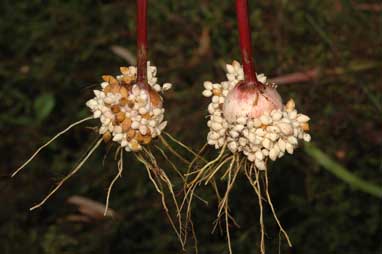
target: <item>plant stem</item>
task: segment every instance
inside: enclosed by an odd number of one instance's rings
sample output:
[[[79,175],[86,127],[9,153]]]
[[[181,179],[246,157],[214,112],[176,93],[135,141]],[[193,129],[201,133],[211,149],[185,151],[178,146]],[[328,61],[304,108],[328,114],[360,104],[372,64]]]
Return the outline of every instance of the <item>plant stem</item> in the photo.
[[[258,85],[256,86],[262,85],[257,79],[254,63],[254,60],[252,55],[251,38],[248,13],[248,0],[236,0],[236,7],[238,27],[239,32],[240,44],[244,74],[244,82],[248,84]]]
[[[143,88],[147,86],[147,0],[137,0],[137,84]]]

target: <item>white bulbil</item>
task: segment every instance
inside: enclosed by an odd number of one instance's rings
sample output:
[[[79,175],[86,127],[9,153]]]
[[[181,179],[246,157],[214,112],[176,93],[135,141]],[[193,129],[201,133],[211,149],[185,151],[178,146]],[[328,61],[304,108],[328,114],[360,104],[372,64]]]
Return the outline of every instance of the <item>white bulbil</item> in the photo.
[[[266,170],[266,166],[264,160],[255,160],[255,165],[258,169],[262,170]]]
[[[231,152],[235,153],[237,150],[238,146],[236,142],[231,142],[228,144],[228,148],[229,148]]]
[[[255,155],[258,160],[262,160],[266,157],[264,155],[261,151],[257,151],[255,154]]]
[[[162,90],[165,91],[170,90],[172,88],[172,84],[170,83],[164,83],[162,87]]]
[[[294,150],[293,145],[289,143],[286,143],[286,150],[289,154],[293,154]]]
[[[280,120],[282,117],[283,116],[281,111],[277,110],[273,112],[272,113],[271,115],[273,120],[276,121]]]
[[[292,134],[293,132],[293,127],[288,123],[283,122],[279,122],[279,123],[275,125],[280,129],[283,134],[287,136]]]
[[[308,134],[304,134],[303,137],[304,141],[309,142],[311,141],[311,136]]]
[[[271,141],[270,140],[266,138],[266,139],[263,140],[262,144],[264,148],[269,149],[271,146]]]
[[[229,133],[231,137],[235,139],[236,138],[240,136],[238,135],[240,135],[238,131],[234,130],[230,130]]]
[[[208,97],[212,96],[212,91],[210,90],[205,90],[202,92],[203,96]]]
[[[279,139],[277,145],[278,143],[278,146],[281,152],[285,152],[286,147],[286,143],[283,139]]]
[[[263,123],[261,124],[268,125],[272,123],[272,118],[266,115],[262,115],[260,118],[260,121]]]

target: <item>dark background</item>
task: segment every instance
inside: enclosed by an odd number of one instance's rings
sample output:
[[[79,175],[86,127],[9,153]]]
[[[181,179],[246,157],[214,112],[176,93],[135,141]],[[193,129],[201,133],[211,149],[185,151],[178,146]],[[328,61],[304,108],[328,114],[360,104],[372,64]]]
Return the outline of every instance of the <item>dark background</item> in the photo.
[[[70,181],[40,209],[29,213],[28,208],[40,200],[75,164],[96,138],[94,132],[84,126],[75,128],[46,149],[17,177],[10,179],[9,174],[29,156],[39,145],[71,123],[89,115],[84,103],[92,96],[92,90],[104,74],[118,74],[119,66],[130,65],[126,60],[112,51],[111,46],[120,46],[135,56],[135,1],[55,0],[1,1],[0,6],[0,157],[0,253],[181,253],[181,249],[165,217],[158,196],[142,168],[131,155],[125,155],[124,177],[116,183],[111,200],[111,207],[120,215],[114,218],[86,215],[78,211],[78,207],[67,203],[68,198],[76,194],[104,204],[107,186],[117,171],[111,147],[102,146]],[[380,187],[382,183],[382,79],[382,7],[379,1],[317,0],[304,1],[261,0],[250,1],[252,34],[257,69],[270,77],[277,77],[290,73],[318,69],[319,75],[304,82],[293,82],[278,87],[285,101],[293,96],[298,110],[311,116],[311,132],[314,144],[328,156],[357,176]],[[224,64],[240,58],[233,1],[149,0],[149,49],[151,62],[158,66],[159,82],[173,82],[175,88],[167,94],[165,104],[169,125],[167,130],[196,150],[205,143],[206,133],[207,100],[201,96],[203,80],[220,81],[224,79]],[[320,160],[309,155],[305,146],[270,166],[271,193],[280,218],[287,229],[298,253],[311,254],[341,253],[352,254],[376,254],[382,252],[381,199],[358,189],[333,175],[337,168],[320,167]],[[232,213],[241,226],[231,231],[234,253],[259,253],[258,199],[243,176],[238,180],[231,196]],[[216,214],[216,200],[207,186],[198,191],[210,203],[195,202],[194,219],[201,253],[227,253],[224,234],[210,234]],[[279,233],[270,213],[266,210],[267,253],[278,253]],[[185,252],[194,253],[192,243]],[[180,184],[175,175],[171,175],[175,184]],[[288,253],[283,242],[282,253]],[[215,156],[212,150],[206,156]]]

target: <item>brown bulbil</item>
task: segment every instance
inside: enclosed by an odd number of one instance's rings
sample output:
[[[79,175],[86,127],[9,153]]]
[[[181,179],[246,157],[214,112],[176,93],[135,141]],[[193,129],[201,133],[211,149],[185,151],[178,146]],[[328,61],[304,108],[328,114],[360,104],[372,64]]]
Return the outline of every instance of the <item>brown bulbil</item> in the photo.
[[[151,135],[146,135],[144,136],[143,137],[143,144],[149,144],[150,143],[152,139]]]
[[[303,130],[305,131],[309,131],[310,129],[309,123],[305,122],[306,123],[303,123],[300,125]]]
[[[123,83],[125,83],[127,85],[131,85],[136,79],[135,75],[134,77],[128,76],[123,76],[122,79]]]
[[[216,96],[220,96],[222,93],[220,89],[218,89],[214,88],[212,91],[212,93]]]
[[[145,104],[146,101],[144,99],[138,98],[137,100],[136,98],[136,102],[138,105],[142,105]]]
[[[153,89],[150,87],[148,91],[150,98],[150,99],[152,106],[157,107],[161,107],[162,105],[162,99],[160,95]]]
[[[122,123],[121,125],[123,133],[124,132],[126,132],[130,129],[131,125],[132,122],[130,118],[126,118]]]
[[[136,139],[139,143],[143,143],[143,135],[139,132],[137,132],[135,137]]]
[[[112,136],[110,132],[105,132],[102,137],[104,142],[107,143],[111,140]]]
[[[119,101],[119,105],[122,107],[126,105],[127,105],[128,101],[128,99],[123,97],[123,99],[122,97]]]
[[[131,140],[130,144],[132,152],[133,151],[138,151],[139,149],[139,142],[138,144],[137,140],[133,139],[134,140]]]
[[[119,105],[112,105],[111,107],[111,111],[114,113],[119,113],[120,112],[120,108]]]
[[[112,93],[119,93],[120,87],[118,84],[111,84],[107,86],[103,89],[103,90],[105,94]]]
[[[113,77],[114,76],[108,75],[103,75],[102,78],[105,82],[107,82],[111,85],[119,85],[119,84],[118,80]]]
[[[142,118],[146,119],[150,119],[151,117],[150,113],[146,113],[142,115]]]
[[[118,85],[120,84],[114,84],[112,85],[111,86],[111,93],[119,93],[120,92],[120,88],[122,88]]]
[[[120,123],[124,121],[125,119],[125,113],[124,112],[120,112],[115,115],[116,121]]]
[[[152,138],[150,134],[143,135],[139,132],[137,132],[136,137],[135,137],[138,142],[140,143],[147,144],[151,142]]]
[[[129,100],[127,102],[128,107],[133,108],[135,103],[133,102],[135,101]]]
[[[110,92],[111,92],[111,85],[107,85],[103,90],[104,93],[106,94]]]
[[[128,89],[127,91],[126,87],[122,86],[123,87],[120,87],[119,93],[121,94],[122,98],[127,98],[128,96]]]
[[[120,68],[120,72],[125,75],[129,73],[129,68],[124,66],[123,66],[121,67]]]
[[[127,134],[127,138],[130,139],[134,138],[136,133],[135,130],[131,129],[129,129],[126,134]]]

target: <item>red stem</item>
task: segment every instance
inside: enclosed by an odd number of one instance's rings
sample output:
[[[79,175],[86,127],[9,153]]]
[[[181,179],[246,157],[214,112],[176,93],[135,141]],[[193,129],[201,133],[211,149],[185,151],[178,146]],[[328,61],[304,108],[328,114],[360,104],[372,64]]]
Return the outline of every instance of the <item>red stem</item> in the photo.
[[[145,88],[147,84],[147,0],[137,0],[137,84]]]
[[[251,84],[259,86],[262,85],[257,79],[252,52],[251,41],[251,36],[249,23],[248,10],[248,0],[236,0],[236,7],[238,27],[239,32],[240,44],[244,74],[244,83]]]

